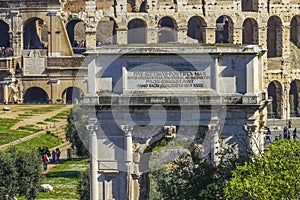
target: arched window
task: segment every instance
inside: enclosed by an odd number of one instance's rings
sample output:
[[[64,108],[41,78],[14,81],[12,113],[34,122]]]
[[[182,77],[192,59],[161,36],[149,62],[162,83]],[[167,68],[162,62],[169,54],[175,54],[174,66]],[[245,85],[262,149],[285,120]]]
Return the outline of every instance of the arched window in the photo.
[[[198,16],[193,16],[195,17],[191,17],[188,22],[188,27],[187,36],[194,39],[197,39],[199,43],[205,43],[206,41],[206,29],[207,25],[203,18],[202,18]]]
[[[177,40],[177,25],[174,19],[173,19],[169,17],[164,17],[160,19],[158,23],[159,31],[159,43],[174,42],[178,41]]]
[[[96,46],[115,44],[116,44],[116,30],[118,26],[117,25],[115,21],[110,17],[103,17],[99,22],[97,26],[96,33]]]
[[[268,51],[267,53],[268,57],[278,57],[282,56],[282,23],[279,17],[275,16],[273,16],[268,20],[267,29],[267,45]]]
[[[282,105],[282,87],[280,83],[281,82],[276,81],[272,81],[268,86],[268,96],[272,98],[272,101],[270,105],[269,103],[267,110],[268,108],[268,116],[274,118],[281,118],[282,108],[281,103]]]
[[[243,26],[243,31],[242,35],[243,39],[243,44],[258,44],[258,27],[257,23],[254,19],[250,18],[248,18],[244,21]]]
[[[242,0],[242,11],[248,11],[257,12],[258,10],[258,0]]]
[[[85,24],[82,20],[76,19],[72,19],[74,20],[69,21],[67,25],[67,31],[71,45],[72,45],[74,53],[83,53],[85,50],[86,45],[85,44],[86,39],[85,30]]]
[[[295,117],[299,117],[300,111],[300,95],[299,97],[300,89],[300,82],[299,80],[295,80],[291,82],[290,87],[289,96],[290,112],[290,116]]]
[[[76,87],[69,87],[65,89],[62,94],[63,103],[71,104],[73,103],[75,104],[80,103],[82,102],[84,98],[84,94],[82,90],[80,88]]]
[[[220,16],[216,21],[216,43],[233,43],[233,21],[229,17],[222,15],[224,16]]]
[[[147,32],[146,34],[147,27],[145,21],[144,21],[140,19],[131,19],[133,20],[129,21],[127,28],[128,28],[127,37],[127,42],[128,44],[133,43],[146,43],[146,38]]]
[[[290,36],[290,38],[291,42],[300,47],[300,16],[294,16],[291,21]]]
[[[8,24],[1,20],[0,21],[0,47],[10,47],[9,34],[9,28]]]
[[[47,25],[42,19],[38,18],[29,18],[25,23],[24,27],[23,44],[23,48],[26,49],[40,49],[47,48],[48,46],[48,27]]]

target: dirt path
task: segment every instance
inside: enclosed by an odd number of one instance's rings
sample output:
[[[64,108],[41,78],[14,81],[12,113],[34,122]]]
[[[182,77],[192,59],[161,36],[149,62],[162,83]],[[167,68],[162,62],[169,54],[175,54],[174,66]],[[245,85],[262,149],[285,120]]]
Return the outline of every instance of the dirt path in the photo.
[[[60,149],[61,153],[60,160],[58,163],[52,163],[48,164],[47,169],[47,170],[42,173],[46,174],[47,173],[54,167],[61,164],[62,163],[66,160],[68,159],[67,154],[67,148],[63,149]]]

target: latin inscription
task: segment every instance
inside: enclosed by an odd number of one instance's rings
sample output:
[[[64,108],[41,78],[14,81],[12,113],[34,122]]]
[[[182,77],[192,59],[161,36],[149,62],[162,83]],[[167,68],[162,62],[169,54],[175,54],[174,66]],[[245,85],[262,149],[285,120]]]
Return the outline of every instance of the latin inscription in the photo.
[[[210,87],[210,82],[211,76],[205,71],[141,71],[136,72],[127,72],[127,84],[129,89],[135,89],[139,88],[143,89],[172,88],[206,88]]]

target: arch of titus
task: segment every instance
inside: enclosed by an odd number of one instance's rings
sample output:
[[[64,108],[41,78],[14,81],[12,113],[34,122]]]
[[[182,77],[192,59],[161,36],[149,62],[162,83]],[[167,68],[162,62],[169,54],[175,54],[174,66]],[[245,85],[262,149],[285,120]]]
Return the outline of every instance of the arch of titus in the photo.
[[[107,46],[88,52],[88,92],[85,98],[85,106],[89,111],[89,126],[90,134],[89,141],[91,157],[91,199],[149,199],[148,172],[152,170],[150,162],[168,162],[193,147],[197,149],[198,155],[210,162],[218,162],[217,154],[221,147],[234,146],[239,152],[251,149],[258,154],[263,152],[263,132],[267,101],[263,86],[263,66],[265,49],[256,45],[241,46],[237,47],[220,46],[179,45],[170,43],[144,46],[134,44],[126,46]],[[172,140],[181,145],[157,152],[151,152],[157,142],[165,138]]]

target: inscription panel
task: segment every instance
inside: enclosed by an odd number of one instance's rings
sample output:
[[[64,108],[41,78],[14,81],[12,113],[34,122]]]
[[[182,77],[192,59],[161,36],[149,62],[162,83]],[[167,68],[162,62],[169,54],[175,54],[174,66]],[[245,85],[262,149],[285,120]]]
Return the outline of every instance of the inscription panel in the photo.
[[[190,88],[197,89],[210,88],[211,77],[209,67],[204,71],[140,71],[126,72],[127,88],[128,90],[135,89],[155,89],[174,88],[183,89]]]
[[[24,75],[38,75],[42,74],[45,70],[46,64],[46,59],[45,57],[41,57],[41,51],[39,50],[31,50],[27,56],[24,56]]]
[[[24,58],[24,74],[27,75],[38,75],[42,74],[45,70],[45,58],[35,57],[31,58]]]

